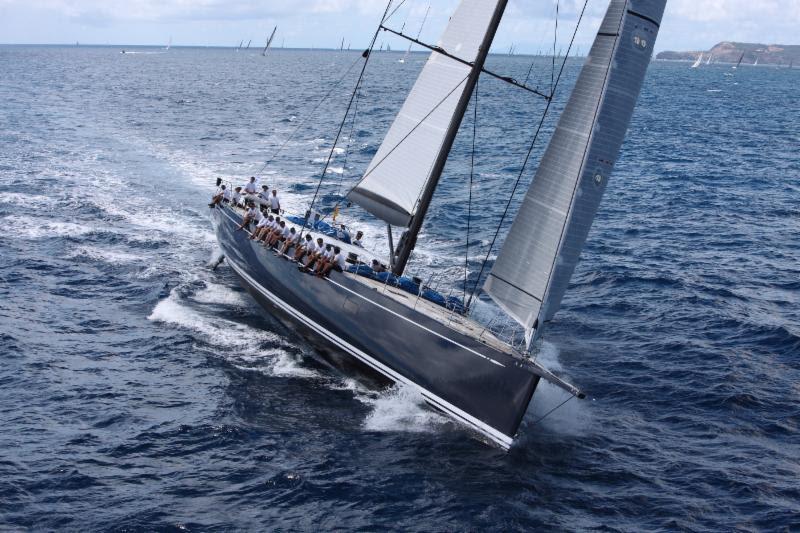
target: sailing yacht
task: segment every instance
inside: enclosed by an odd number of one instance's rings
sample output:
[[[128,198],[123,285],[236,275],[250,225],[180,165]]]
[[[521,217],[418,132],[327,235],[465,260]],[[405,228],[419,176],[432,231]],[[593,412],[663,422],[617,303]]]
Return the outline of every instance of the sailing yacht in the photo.
[[[267,41],[263,50],[262,51],[262,56],[266,56],[266,54],[270,47],[274,38],[275,34],[277,30],[277,25],[276,25],[273,30]]]
[[[703,53],[701,53],[697,59],[695,61],[691,67],[692,68],[698,68],[701,63],[702,63],[703,57]]]
[[[364,250],[324,236],[350,254],[347,268],[324,279],[303,273],[285,256],[273,253],[248,237],[248,230],[237,231],[243,212],[227,203],[211,210],[215,232],[227,262],[244,287],[269,312],[301,332],[324,353],[348,368],[354,366],[416,390],[429,404],[472,430],[475,435],[506,450],[510,447],[541,378],[580,398],[585,395],[578,389],[531,358],[544,328],[557,312],[616,161],[651,58],[666,0],[611,0],[590,51],[501,250],[482,289],[525,331],[519,343],[507,342],[470,317],[468,310],[431,293],[420,280],[404,275],[418,235],[507,4],[507,0],[461,0],[366,171],[347,197],[388,226],[390,272],[374,273]],[[306,217],[290,218],[300,232],[321,235],[320,225]],[[396,249],[392,243],[393,227],[404,232]]]

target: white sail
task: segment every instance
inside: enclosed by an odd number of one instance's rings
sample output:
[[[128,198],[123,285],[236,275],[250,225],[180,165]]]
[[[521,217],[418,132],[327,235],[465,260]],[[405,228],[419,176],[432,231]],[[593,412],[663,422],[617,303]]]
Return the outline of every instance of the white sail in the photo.
[[[402,226],[409,224],[418,200],[441,150],[449,126],[454,117],[457,105],[466,88],[471,66],[433,51],[359,184],[350,194],[349,198],[377,217],[393,225]],[[463,0],[456,9],[437,45],[448,53],[470,63],[476,61],[480,46],[490,29],[491,21],[500,0]]]
[[[507,313],[525,327],[528,344],[540,334],[543,322],[549,320],[558,308],[580,254],[625,135],[651,56],[666,0],[612,0],[590,52],[501,251],[483,288]]]
[[[702,62],[703,58],[703,54],[701,53],[692,66],[692,68],[697,68]]]

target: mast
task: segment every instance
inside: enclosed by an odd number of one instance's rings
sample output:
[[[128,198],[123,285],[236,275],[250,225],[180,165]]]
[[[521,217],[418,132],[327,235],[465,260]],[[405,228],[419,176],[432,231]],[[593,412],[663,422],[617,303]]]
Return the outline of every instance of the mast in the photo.
[[[394,275],[401,275],[416,244],[417,237],[423,223],[434,193],[439,181],[468,105],[481,72],[493,40],[507,4],[507,0],[502,0],[498,2],[470,73],[466,81],[465,88],[460,97],[454,114],[450,122],[437,158],[434,162],[429,178],[419,200],[415,213],[412,218],[406,233],[401,239],[393,270]]]

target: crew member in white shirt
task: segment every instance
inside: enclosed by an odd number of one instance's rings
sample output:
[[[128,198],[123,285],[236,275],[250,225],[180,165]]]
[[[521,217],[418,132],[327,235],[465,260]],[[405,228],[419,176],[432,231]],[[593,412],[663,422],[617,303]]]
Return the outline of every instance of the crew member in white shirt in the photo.
[[[333,249],[333,256],[327,261],[326,261],[317,275],[322,277],[327,276],[332,269],[340,272],[344,271],[346,264],[344,252],[336,245]]]
[[[241,225],[237,227],[237,230],[240,230],[249,225],[253,221],[259,222],[263,217],[263,216],[259,209],[251,202],[246,212]]]
[[[212,208],[216,207],[217,205],[225,199],[227,193],[229,196],[229,192],[226,190],[226,186],[223,184],[220,185],[212,198],[212,202],[207,205]]]
[[[352,242],[352,244],[356,246],[363,247],[362,243],[363,233],[362,231],[358,231],[356,234],[356,238]]]
[[[316,251],[316,247],[314,243],[312,235],[306,232],[303,243],[296,248],[294,257],[297,262],[301,261],[305,255],[311,254]]]
[[[255,195],[258,191],[257,192],[257,187],[255,181],[256,178],[253,176],[254,177],[250,177],[250,181],[246,184],[244,188],[245,194],[250,195]]]
[[[268,231],[268,226],[270,223],[272,217],[268,218],[262,215],[261,219],[256,226],[250,238],[255,240],[260,239],[265,232]]]
[[[284,242],[284,243],[279,252],[280,255],[285,255],[292,246],[296,246],[299,248],[300,235],[293,226],[289,230],[288,235]]]
[[[234,193],[232,194],[231,201],[233,205],[238,207],[240,205],[241,199],[241,193],[242,187],[238,186],[234,189]]]
[[[272,194],[269,198],[270,208],[273,214],[280,214],[280,201],[277,195],[277,190],[273,188]]]
[[[325,246],[324,242],[322,238],[316,238],[316,245],[314,253],[308,254],[307,253],[305,266],[308,268],[312,268],[315,262],[317,262],[322,256],[325,251]]]
[[[272,247],[276,245],[279,241],[283,240],[288,234],[288,229],[286,225],[285,221],[280,221],[278,227],[271,233],[266,242],[267,247]]]

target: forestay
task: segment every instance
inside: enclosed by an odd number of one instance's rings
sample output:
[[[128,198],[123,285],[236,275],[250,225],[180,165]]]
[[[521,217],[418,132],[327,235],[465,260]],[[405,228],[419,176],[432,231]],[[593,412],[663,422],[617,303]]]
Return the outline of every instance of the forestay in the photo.
[[[349,194],[350,199],[389,224],[400,226],[408,225],[420,195],[430,176],[433,165],[441,151],[448,128],[455,115],[458,103],[467,86],[467,81],[472,67],[435,51],[431,54],[360,183]],[[498,0],[462,0],[452,16],[437,46],[450,54],[469,63],[474,63],[479,54],[479,48],[490,29],[493,16],[498,5]]]
[[[541,331],[542,323],[551,319],[558,308],[576,265],[625,135],[651,56],[666,0],[612,0],[590,52],[501,251],[483,288],[510,316],[524,326],[528,345]]]

